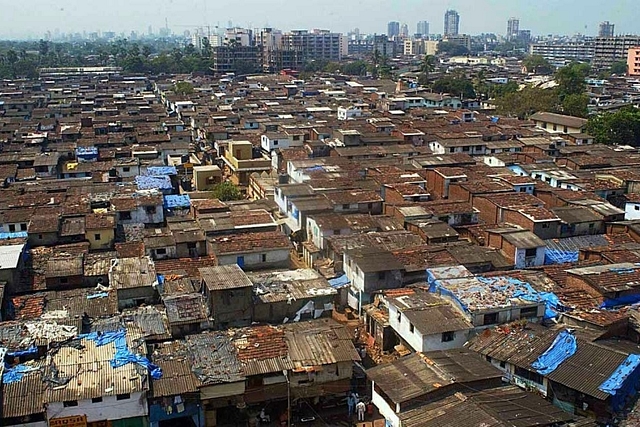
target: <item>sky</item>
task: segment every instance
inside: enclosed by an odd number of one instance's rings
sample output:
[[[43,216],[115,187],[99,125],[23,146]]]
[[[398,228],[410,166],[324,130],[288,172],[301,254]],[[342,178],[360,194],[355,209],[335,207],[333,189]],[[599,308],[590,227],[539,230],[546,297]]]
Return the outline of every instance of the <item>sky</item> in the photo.
[[[416,22],[423,20],[430,22],[430,33],[443,33],[443,13],[451,7],[460,13],[460,32],[471,34],[488,33],[505,34],[508,17],[519,17],[521,29],[531,29],[533,34],[580,34],[596,35],[599,22],[607,20],[614,23],[616,34],[640,34],[640,8],[637,0],[324,0],[101,0],[0,0],[0,39],[11,39],[42,36],[47,31],[74,32],[111,31],[128,33],[132,30],[145,33],[150,24],[155,31],[164,26],[166,17],[169,26],[176,34],[205,25],[226,27],[230,21],[235,26],[254,28],[269,26],[284,30],[321,28],[343,33],[358,27],[362,33],[386,33],[388,22],[393,20],[408,24],[410,33],[416,32]]]

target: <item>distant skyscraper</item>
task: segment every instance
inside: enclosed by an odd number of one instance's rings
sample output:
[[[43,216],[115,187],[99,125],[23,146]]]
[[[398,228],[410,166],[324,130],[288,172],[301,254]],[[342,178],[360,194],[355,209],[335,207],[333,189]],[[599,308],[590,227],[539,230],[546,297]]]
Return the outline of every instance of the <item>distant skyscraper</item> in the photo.
[[[598,36],[601,37],[614,37],[614,27],[616,26],[608,21],[605,21],[599,24],[599,32]]]
[[[388,23],[388,30],[387,35],[390,37],[398,36],[400,33],[400,23],[396,21],[392,21]]]
[[[426,38],[429,34],[429,22],[425,21],[419,21],[417,24],[417,29],[416,33],[421,35]]]
[[[402,37],[408,37],[409,33],[408,25],[405,23],[401,25],[400,34]]]
[[[453,10],[447,10],[444,17],[444,36],[455,36],[459,34],[459,27],[460,17],[457,11]]]
[[[507,25],[507,33],[506,35],[508,39],[513,39],[518,37],[519,33],[519,19],[514,17],[512,17],[508,20]]]

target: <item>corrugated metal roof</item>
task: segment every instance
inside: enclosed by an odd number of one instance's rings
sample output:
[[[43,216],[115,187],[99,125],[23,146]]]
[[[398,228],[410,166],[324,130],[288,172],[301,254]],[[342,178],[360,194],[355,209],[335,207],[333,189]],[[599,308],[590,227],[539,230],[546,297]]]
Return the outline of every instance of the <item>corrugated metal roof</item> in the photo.
[[[0,246],[0,270],[9,269],[13,269],[17,267],[23,250],[25,246],[23,243],[18,245],[12,245]]]
[[[137,257],[135,258],[122,258],[112,261],[112,268],[109,274],[109,283],[117,289],[121,289],[153,286],[157,279],[153,261],[148,257]]]
[[[253,284],[241,268],[236,264],[211,267],[199,268],[200,275],[203,279],[209,291],[215,291],[229,289],[233,289],[249,287],[253,287]]]
[[[192,371],[191,361],[187,347],[184,341],[174,341],[157,345],[152,355],[152,362],[156,364],[161,368],[163,373],[162,378],[156,380],[152,380],[153,397],[162,397],[197,392],[201,383]]]
[[[244,381],[245,377],[241,366],[237,356],[237,351],[227,336],[221,333],[204,333],[200,334],[187,336],[186,343],[190,356],[192,370],[196,376],[204,385],[208,385]]]
[[[31,415],[45,413],[44,402],[45,385],[43,381],[41,371],[34,371],[25,374],[20,381],[2,385],[3,391],[3,410],[2,414],[4,418],[24,417]],[[33,365],[43,367],[42,363],[35,362]]]

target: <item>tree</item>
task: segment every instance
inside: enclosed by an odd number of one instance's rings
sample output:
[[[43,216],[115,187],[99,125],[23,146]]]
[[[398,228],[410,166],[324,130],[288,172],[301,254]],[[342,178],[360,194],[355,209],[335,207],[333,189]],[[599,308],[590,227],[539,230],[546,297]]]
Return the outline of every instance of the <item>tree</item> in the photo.
[[[471,52],[464,46],[457,43],[447,42],[439,42],[437,49],[438,53],[446,54],[450,56],[460,56],[467,55]]]
[[[587,123],[586,130],[590,135],[592,135],[597,143],[612,145],[631,145],[636,147],[640,146],[640,111],[634,107],[627,107],[615,112],[606,113],[591,117]]]
[[[347,63],[342,66],[342,70],[344,74],[348,75],[357,76],[361,76],[366,75],[367,69],[367,62],[360,60]]]
[[[587,117],[588,111],[589,95],[582,93],[580,94],[571,94],[566,96],[562,101],[562,111],[564,114],[579,117]]]
[[[553,73],[553,67],[548,60],[543,57],[539,55],[528,55],[523,61],[523,65],[530,73],[547,75]]]
[[[578,95],[584,93],[586,88],[585,79],[588,75],[590,68],[588,64],[572,63],[565,67],[559,69],[555,75],[555,80],[558,85],[559,94],[562,102],[567,95]]]
[[[372,53],[370,56],[371,65],[370,69],[371,73],[374,78],[377,78],[379,73],[379,65],[381,61],[382,57],[382,55],[378,49],[376,48]]]
[[[556,90],[550,89],[546,89],[526,87],[520,91],[507,93],[497,98],[495,102],[497,107],[497,112],[500,114],[514,116],[521,118],[525,118],[539,111],[558,112],[558,95]]]
[[[225,181],[225,182],[215,185],[212,190],[213,196],[223,202],[230,201],[238,200],[242,199],[242,195],[239,189],[233,184],[231,182]]]
[[[188,82],[182,81],[175,83],[173,90],[176,94],[183,95],[188,95],[193,93],[194,92],[194,88],[192,84]]]
[[[436,70],[436,60],[435,56],[431,55],[425,55],[425,56],[421,64],[421,74],[418,81],[420,85],[426,86],[429,82],[429,75]]]
[[[455,96],[461,96],[468,99],[477,97],[472,82],[467,79],[463,76],[448,76],[443,78],[442,78],[435,81],[432,87],[433,92],[448,93]]]
[[[628,70],[628,66],[626,62],[622,61],[617,61],[612,63],[610,70],[611,74],[614,74],[619,76],[626,75]]]

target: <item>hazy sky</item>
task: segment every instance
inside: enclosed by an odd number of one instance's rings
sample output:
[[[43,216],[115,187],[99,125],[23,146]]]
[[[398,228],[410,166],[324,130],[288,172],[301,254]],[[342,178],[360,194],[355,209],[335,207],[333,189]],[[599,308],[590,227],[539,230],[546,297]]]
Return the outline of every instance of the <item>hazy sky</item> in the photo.
[[[443,29],[443,13],[448,8],[456,9],[461,15],[461,32],[473,34],[484,32],[505,33],[507,19],[511,16],[520,17],[520,29],[531,29],[533,34],[596,34],[599,21],[608,20],[616,24],[616,33],[640,33],[640,8],[637,0],[351,0],[92,0],[0,0],[0,38],[20,38],[30,35],[38,38],[48,30],[53,32],[57,27],[61,32],[104,31],[128,32],[134,30],[145,32],[150,24],[156,32],[167,19],[172,30],[180,33],[191,28],[205,24],[227,26],[229,21],[238,26],[262,27],[267,25],[285,30],[303,28],[325,28],[343,33],[357,27],[363,32],[386,33],[387,21],[396,20],[408,24],[410,33],[415,33],[418,20],[429,20],[432,33],[441,33]]]

